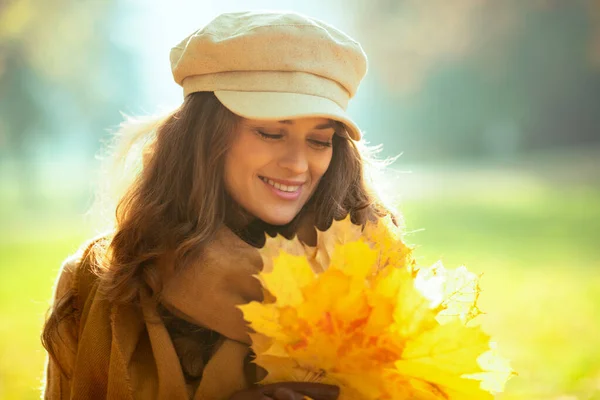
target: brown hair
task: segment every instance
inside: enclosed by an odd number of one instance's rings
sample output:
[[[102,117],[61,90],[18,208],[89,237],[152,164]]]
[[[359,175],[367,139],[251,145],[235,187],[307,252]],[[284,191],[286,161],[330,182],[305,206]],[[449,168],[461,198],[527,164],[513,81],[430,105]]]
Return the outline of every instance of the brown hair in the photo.
[[[182,267],[201,250],[202,244],[210,240],[219,228],[236,208],[225,189],[223,176],[225,155],[241,119],[223,106],[212,92],[199,92],[187,96],[183,104],[159,127],[141,172],[120,201],[117,208],[117,227],[110,244],[106,267],[100,270],[108,300],[132,302],[141,287],[150,283],[153,288],[160,287],[153,272],[152,266],[156,260],[168,251],[172,252],[175,266]],[[333,220],[342,218],[349,214],[355,223],[360,224],[388,213],[365,185],[361,153],[354,142],[348,139],[340,123],[333,141],[333,153],[330,165],[310,200],[296,218],[287,226],[277,227],[258,222],[240,234],[244,239],[260,247],[264,232],[292,235],[303,214],[312,213],[315,226],[322,230],[327,228]]]
[[[235,207],[225,190],[223,175],[225,154],[241,119],[223,106],[212,92],[198,92],[187,96],[182,105],[160,122],[146,148],[143,166],[120,200],[116,209],[116,227],[108,245],[96,251],[98,270],[105,296],[111,302],[134,302],[141,287],[161,288],[161,283],[154,268],[155,262],[169,251],[178,269],[184,267],[201,249],[203,244],[210,240]],[[314,194],[297,217],[286,226],[277,227],[258,222],[254,223],[244,232],[237,232],[243,239],[260,247],[265,232],[272,234],[278,232],[288,236],[293,235],[303,215],[310,215],[316,227],[323,231],[336,219],[340,219],[349,214],[354,223],[361,224],[390,213],[366,185],[363,168],[366,158],[355,142],[349,140],[340,123],[334,136],[332,160]],[[66,305],[53,309],[44,328],[43,341],[46,347],[58,322],[71,309]]]

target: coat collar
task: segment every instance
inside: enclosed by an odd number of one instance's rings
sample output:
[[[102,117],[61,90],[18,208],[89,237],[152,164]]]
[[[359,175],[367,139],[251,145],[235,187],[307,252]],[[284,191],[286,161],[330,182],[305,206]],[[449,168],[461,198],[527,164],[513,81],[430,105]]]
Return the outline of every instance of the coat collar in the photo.
[[[230,339],[249,344],[248,329],[241,312],[236,306],[255,300],[262,300],[262,291],[259,281],[253,276],[262,269],[262,260],[257,249],[246,243],[227,228],[222,227],[211,242],[205,245],[199,258],[187,267],[175,272],[172,263],[166,262],[159,267],[165,283],[161,296],[161,301],[172,313],[193,323],[215,331]]]
[[[187,267],[177,271],[167,257],[158,263],[159,272],[165,285],[161,293],[161,303],[174,314],[195,324],[218,332],[226,338],[206,366],[199,386],[193,398],[205,400],[219,400],[227,398],[236,391],[246,388],[248,383],[244,369],[250,341],[248,334],[249,330],[241,312],[236,306],[255,300],[262,301],[263,293],[259,282],[254,276],[262,269],[263,263],[258,249],[246,243],[227,228],[221,227],[211,242],[206,244],[199,258]],[[140,296],[141,313],[137,305],[112,305],[110,313],[112,332],[111,358],[109,375],[114,375],[115,386],[125,385],[119,393],[128,393],[127,398],[133,399],[143,392],[158,399],[189,398],[181,366],[172,342],[148,291],[141,291]],[[147,351],[155,366],[140,365],[136,358],[144,331],[147,331],[149,342]],[[156,379],[149,379],[148,373],[156,374]]]

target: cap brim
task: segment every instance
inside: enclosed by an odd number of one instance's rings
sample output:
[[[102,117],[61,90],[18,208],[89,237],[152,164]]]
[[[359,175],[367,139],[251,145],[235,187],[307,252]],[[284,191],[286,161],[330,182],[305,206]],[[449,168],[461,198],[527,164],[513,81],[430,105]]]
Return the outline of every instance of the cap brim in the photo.
[[[322,97],[304,94],[283,92],[258,92],[226,91],[220,90],[214,92],[219,101],[233,113],[248,119],[278,120],[307,117],[319,117],[332,119],[343,123],[346,127],[350,138],[354,140],[360,140],[361,132],[356,123],[350,119],[346,112],[336,103],[331,100]]]

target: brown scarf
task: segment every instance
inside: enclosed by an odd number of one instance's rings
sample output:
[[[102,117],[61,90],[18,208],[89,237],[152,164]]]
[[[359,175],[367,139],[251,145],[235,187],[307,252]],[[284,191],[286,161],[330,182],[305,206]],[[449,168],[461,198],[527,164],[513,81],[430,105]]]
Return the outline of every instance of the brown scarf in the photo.
[[[60,373],[54,362],[49,363],[45,398],[56,399],[62,398],[83,399],[101,398],[120,399],[173,399],[226,400],[236,391],[250,387],[258,377],[248,377],[249,340],[246,324],[236,306],[262,297],[260,285],[252,275],[260,271],[263,263],[257,250],[243,241],[228,229],[222,228],[194,264],[176,273],[171,262],[161,262],[158,267],[166,284],[161,302],[171,313],[196,325],[218,332],[223,338],[205,366],[194,394],[189,393],[179,359],[170,336],[155,305],[149,299],[149,293],[145,292],[141,295],[141,307],[110,304],[98,295],[98,281],[90,270],[88,258],[84,252],[63,267],[57,288],[57,299],[62,289],[70,287],[77,293],[81,312],[78,327],[62,326],[61,332],[78,331],[74,347],[58,348],[57,360],[71,376],[67,378]]]

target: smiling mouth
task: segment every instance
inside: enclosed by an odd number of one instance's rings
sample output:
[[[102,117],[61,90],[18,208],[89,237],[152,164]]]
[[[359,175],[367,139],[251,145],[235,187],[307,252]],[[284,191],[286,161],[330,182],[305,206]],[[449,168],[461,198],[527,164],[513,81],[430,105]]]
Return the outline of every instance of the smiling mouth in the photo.
[[[283,192],[293,193],[298,191],[302,185],[287,185],[281,184],[270,179],[260,176],[258,177],[264,182]]]

